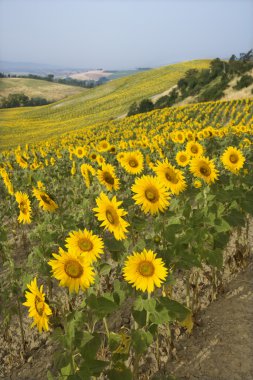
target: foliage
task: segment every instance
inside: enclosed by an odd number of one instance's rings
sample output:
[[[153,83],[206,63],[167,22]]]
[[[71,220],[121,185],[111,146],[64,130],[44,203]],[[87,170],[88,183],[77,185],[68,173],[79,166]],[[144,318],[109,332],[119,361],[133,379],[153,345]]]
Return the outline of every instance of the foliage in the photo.
[[[253,77],[249,75],[243,75],[240,79],[240,81],[239,79],[234,87],[236,90],[239,90],[246,87],[250,86],[253,82]]]

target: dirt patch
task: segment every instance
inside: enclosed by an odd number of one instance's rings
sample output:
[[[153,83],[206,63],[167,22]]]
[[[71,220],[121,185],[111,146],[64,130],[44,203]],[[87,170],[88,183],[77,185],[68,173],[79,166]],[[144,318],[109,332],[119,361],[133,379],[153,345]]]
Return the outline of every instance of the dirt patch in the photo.
[[[198,324],[201,326],[196,326],[191,336],[187,340],[186,336],[178,345],[177,350],[177,360],[167,362],[167,371],[171,374],[175,375],[177,379],[184,380],[194,380],[198,379],[205,380],[253,380],[253,320],[252,316],[253,310],[253,264],[251,263],[247,269],[238,275],[236,279],[232,280],[228,286],[225,293],[219,296],[217,300],[198,316]]]

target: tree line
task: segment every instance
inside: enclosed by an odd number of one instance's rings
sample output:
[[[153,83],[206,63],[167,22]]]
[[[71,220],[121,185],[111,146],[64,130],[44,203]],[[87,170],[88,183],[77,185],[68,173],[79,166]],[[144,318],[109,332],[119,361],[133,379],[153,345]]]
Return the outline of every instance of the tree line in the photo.
[[[149,99],[144,99],[139,103],[134,102],[129,109],[128,116],[134,115],[140,113],[148,112],[154,109],[158,109],[171,106],[184,99],[190,96],[197,96],[197,101],[201,102],[218,100],[224,96],[224,90],[228,87],[228,83],[237,75],[242,76],[237,82],[234,88],[236,90],[247,87],[253,83],[253,77],[246,73],[253,68],[253,52],[252,48],[249,52],[240,54],[238,58],[233,54],[227,62],[218,58],[212,60],[208,69],[196,70],[198,69],[191,69],[186,72],[185,76],[178,81],[176,87],[167,95],[161,97],[154,103]]]

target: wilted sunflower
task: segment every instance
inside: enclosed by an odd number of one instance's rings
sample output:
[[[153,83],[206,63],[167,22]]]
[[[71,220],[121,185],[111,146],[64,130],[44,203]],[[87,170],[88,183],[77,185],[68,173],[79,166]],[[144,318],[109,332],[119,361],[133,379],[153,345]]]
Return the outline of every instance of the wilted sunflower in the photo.
[[[218,177],[218,172],[213,161],[205,157],[196,157],[191,160],[190,166],[190,170],[193,174],[195,177],[202,178],[206,183],[210,184],[215,181]]]
[[[225,168],[235,174],[238,174],[239,170],[243,167],[245,160],[245,158],[240,150],[234,147],[230,146],[225,150],[225,151],[221,157],[221,160]]]
[[[181,192],[185,190],[186,186],[186,184],[184,176],[181,170],[177,169],[169,163],[167,159],[166,159],[162,162],[158,161],[158,162],[154,170],[157,176],[163,185],[169,189],[172,193],[177,195]]]
[[[66,252],[61,248],[59,248],[59,254],[52,253],[54,258],[47,263],[52,267],[53,276],[58,280],[60,280],[60,286],[68,287],[70,292],[74,292],[78,293],[79,288],[84,290],[94,283],[95,274],[91,265],[84,256],[73,252]]]
[[[159,211],[163,212],[169,205],[169,201],[170,197],[168,191],[164,185],[160,181],[157,177],[149,176],[151,175],[146,175],[136,179],[134,184],[131,189],[135,194],[133,198],[136,204],[140,205],[142,210],[147,214],[148,213],[155,214],[159,212]]]
[[[15,195],[16,200],[18,203],[18,205],[20,212],[18,219],[18,222],[26,224],[24,223],[30,224],[31,222],[31,207],[30,205],[31,203],[27,194],[25,193],[20,192],[16,192]]]
[[[176,160],[179,166],[180,166],[184,167],[188,165],[190,161],[190,158],[186,151],[179,151],[176,155]]]
[[[82,164],[80,170],[81,168],[81,173],[84,179],[86,186],[87,187],[89,188],[91,183],[91,179],[90,176],[94,176],[96,173],[96,171],[91,165],[87,164]]]
[[[125,152],[124,156],[120,162],[123,167],[128,173],[133,174],[139,174],[143,169],[143,156],[141,152],[139,151],[136,151],[132,152]]]
[[[103,250],[104,246],[102,239],[86,229],[84,231],[78,230],[80,231],[72,231],[66,239],[68,251],[72,251],[83,255],[90,262],[96,261],[104,252]]]
[[[126,281],[130,283],[134,287],[138,290],[145,292],[151,293],[155,287],[161,287],[161,285],[166,279],[168,271],[165,267],[163,262],[161,258],[156,258],[156,254],[152,250],[148,250],[144,249],[140,254],[135,252],[130,256],[129,256],[125,262],[123,270],[123,275]]]
[[[97,213],[96,216],[99,221],[102,221],[101,226],[113,233],[116,240],[121,240],[126,238],[125,234],[126,234],[129,223],[125,221],[122,217],[128,213],[124,209],[118,208],[122,203],[121,201],[117,201],[115,195],[111,200],[102,192],[99,197],[96,199],[97,207],[92,209]]]
[[[52,314],[52,312],[49,306],[45,301],[45,295],[43,292],[43,285],[41,285],[39,290],[37,283],[37,279],[35,278],[31,283],[27,285],[28,290],[25,294],[26,300],[22,305],[29,307],[29,317],[35,319],[31,326],[37,325],[39,332],[42,332],[42,330],[48,331],[49,327],[48,326],[48,320],[49,320],[48,316]]]
[[[115,172],[115,168],[112,165],[108,164],[102,164],[102,170],[98,170],[97,173],[98,178],[100,183],[104,185],[108,190],[112,191],[113,189],[116,190],[119,188],[119,180],[116,176]]]
[[[186,145],[186,151],[189,155],[193,157],[202,156],[204,151],[204,150],[201,144],[195,141],[189,141]]]
[[[39,201],[39,205],[43,210],[51,212],[55,211],[58,207],[58,206],[49,196],[45,191],[39,189],[33,188],[33,194],[35,198]]]

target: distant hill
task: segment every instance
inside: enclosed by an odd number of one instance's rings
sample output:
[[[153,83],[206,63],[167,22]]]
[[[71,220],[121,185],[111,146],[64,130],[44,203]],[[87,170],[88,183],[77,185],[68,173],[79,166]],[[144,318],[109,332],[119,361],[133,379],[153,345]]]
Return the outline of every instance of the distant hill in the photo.
[[[111,81],[103,85],[93,89],[89,89],[82,93],[49,105],[40,107],[26,108],[6,109],[0,111],[0,120],[1,148],[7,148],[19,144],[46,139],[50,136],[56,136],[69,131],[78,129],[95,123],[112,119],[124,114],[128,111],[130,104],[134,101],[138,101],[162,92],[174,85],[188,70],[193,68],[200,69],[208,67],[210,60],[195,60],[171,65],[146,71]]]
[[[80,87],[54,83],[42,80],[29,79],[23,78],[0,78],[0,96],[6,97],[10,94],[17,93],[22,93],[30,97],[42,97],[52,102],[60,100],[68,96],[85,92],[87,90]]]

